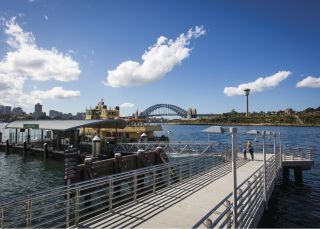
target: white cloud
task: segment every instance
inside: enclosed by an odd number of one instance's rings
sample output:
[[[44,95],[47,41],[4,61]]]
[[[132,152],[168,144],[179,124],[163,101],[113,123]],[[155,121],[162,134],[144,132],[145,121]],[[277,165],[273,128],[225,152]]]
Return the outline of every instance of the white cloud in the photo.
[[[119,106],[122,108],[131,108],[135,107],[135,104],[127,102],[123,103]]]
[[[45,20],[48,21],[48,16],[46,15],[44,15]]]
[[[9,75],[7,75],[0,73],[0,104],[8,105],[12,105],[13,101],[16,101],[23,93],[24,82],[25,80],[23,78],[19,77],[12,77]]]
[[[29,3],[32,3],[36,0],[28,0]]]
[[[67,99],[77,97],[81,96],[80,95],[80,91],[69,90],[65,90],[61,87],[53,87],[52,89],[44,91],[42,90],[36,90],[32,91],[28,94],[24,94],[19,97],[19,103],[25,106],[30,106],[35,104],[36,103],[46,99]]]
[[[44,99],[57,99],[55,98],[64,99],[71,98],[80,96],[80,91],[69,90],[65,90],[61,87],[54,87],[51,89],[46,91],[36,90],[31,92],[30,95]]]
[[[318,78],[311,76],[309,76],[307,77],[301,81],[299,81],[296,85],[296,87],[301,88],[305,87],[312,88],[320,88],[320,77]]]
[[[127,87],[145,84],[162,78],[175,67],[174,66],[180,63],[190,55],[191,49],[187,47],[190,43],[191,39],[197,38],[205,34],[205,31],[202,26],[197,26],[193,29],[189,29],[187,34],[182,34],[174,40],[161,36],[157,40],[156,44],[148,48],[142,56],[142,63],[130,60],[124,62],[118,65],[116,69],[108,71],[105,84],[114,87]]]
[[[79,64],[68,54],[59,53],[54,47],[50,50],[40,48],[36,46],[34,35],[30,32],[24,32],[20,26],[15,22],[15,18],[11,18],[6,24],[5,34],[8,35],[7,44],[14,50],[7,53],[4,58],[0,63],[0,73],[15,76],[27,78],[43,81],[48,80],[69,81],[78,79],[80,74]]]
[[[291,72],[289,71],[279,71],[279,72],[273,75],[265,77],[260,77],[254,81],[253,82],[245,83],[241,84],[236,87],[226,87],[224,88],[224,92],[227,96],[244,95],[244,90],[247,89],[251,89],[250,93],[261,92],[268,88],[272,88],[277,86],[291,74]]]
[[[21,105],[29,102],[23,102],[22,98],[33,98],[29,95],[24,96],[23,91],[24,84],[26,80],[37,80],[41,81],[52,80],[65,81],[78,80],[80,73],[79,64],[68,54],[59,53],[54,47],[50,50],[37,47],[34,35],[30,32],[26,32],[15,22],[16,18],[14,17],[4,23],[5,28],[4,32],[8,36],[7,43],[10,46],[11,50],[6,53],[0,63],[0,86],[1,90],[0,95],[0,103],[9,104],[19,103]],[[57,99],[62,97],[56,96]]]

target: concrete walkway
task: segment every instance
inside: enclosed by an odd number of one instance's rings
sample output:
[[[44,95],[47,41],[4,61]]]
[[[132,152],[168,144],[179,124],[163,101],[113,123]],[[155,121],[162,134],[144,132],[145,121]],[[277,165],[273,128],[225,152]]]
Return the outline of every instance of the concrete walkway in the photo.
[[[204,174],[201,174],[181,183],[177,183],[167,188],[157,192],[156,194],[149,195],[135,202],[131,202],[113,210],[113,211],[98,215],[88,220],[81,222],[79,226],[91,227],[91,228],[120,227],[163,228],[173,227],[178,228],[190,228],[217,204],[232,191],[232,183],[231,164],[229,163],[220,166]],[[262,154],[255,154],[256,160],[253,161],[240,159],[237,164],[238,166],[237,174],[238,184],[240,184],[253,174],[257,169],[263,165]],[[272,155],[267,155],[267,159],[271,156]]]

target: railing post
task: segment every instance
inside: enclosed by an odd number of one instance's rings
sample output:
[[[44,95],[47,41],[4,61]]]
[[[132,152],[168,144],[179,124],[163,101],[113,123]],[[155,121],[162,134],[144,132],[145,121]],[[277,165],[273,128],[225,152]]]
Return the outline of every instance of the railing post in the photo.
[[[265,131],[263,131],[263,137],[262,135],[263,139],[263,173],[264,189],[264,196],[265,208],[267,211],[267,189],[266,172],[267,172],[266,169],[266,160],[265,143]]]
[[[26,208],[26,228],[30,228],[32,224],[32,202],[29,198],[29,200],[27,200],[26,205],[27,203]]]
[[[80,205],[80,187],[76,187],[75,192],[75,226],[77,226],[79,222]]]
[[[182,180],[182,166],[180,161],[179,166],[179,182],[183,181]]]
[[[153,170],[153,193],[155,193],[156,187],[156,172],[154,168]]]
[[[280,145],[280,167],[282,168],[283,155],[283,151],[281,143]]]
[[[312,160],[312,150],[310,147],[307,152],[308,152],[308,158],[306,159]]]
[[[237,140],[236,138],[237,128],[235,128],[231,127],[230,130],[232,141],[232,166],[233,184],[233,227],[236,228],[238,227],[237,216],[237,175],[237,168],[236,164],[237,160]]]
[[[226,214],[227,219],[230,219],[228,220],[229,222],[227,224],[227,228],[229,228],[233,225],[231,225],[232,220],[231,222],[232,215],[231,211],[227,211],[229,212]],[[226,208],[229,208],[231,203],[230,202],[229,200],[226,200],[225,204],[224,204]],[[233,222],[234,224],[234,219]]]
[[[192,162],[190,159],[189,164],[189,177],[192,177]]]
[[[279,167],[282,168],[282,159],[283,161],[282,154],[282,147],[281,138],[281,134],[279,131],[278,135],[279,133],[279,149],[280,159],[280,163]]]
[[[137,175],[138,174],[134,173],[133,178],[133,184],[134,188],[133,186],[134,196],[134,201],[136,201],[137,197]]]
[[[109,183],[109,210],[113,209],[112,208],[112,200],[113,192],[112,194],[113,190],[112,178],[110,178]]]
[[[170,180],[171,176],[170,175],[170,164],[168,164],[168,187],[169,187],[171,183]]]

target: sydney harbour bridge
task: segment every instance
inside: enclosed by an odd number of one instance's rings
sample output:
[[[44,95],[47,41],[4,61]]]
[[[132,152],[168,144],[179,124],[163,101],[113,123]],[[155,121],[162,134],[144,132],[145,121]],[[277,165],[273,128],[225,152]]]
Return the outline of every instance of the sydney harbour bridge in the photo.
[[[197,113],[196,109],[193,109],[189,108],[188,111],[182,108],[175,105],[169,104],[158,104],[151,106],[140,113],[139,116],[145,118],[153,116],[179,116],[183,118],[193,118],[197,117]]]

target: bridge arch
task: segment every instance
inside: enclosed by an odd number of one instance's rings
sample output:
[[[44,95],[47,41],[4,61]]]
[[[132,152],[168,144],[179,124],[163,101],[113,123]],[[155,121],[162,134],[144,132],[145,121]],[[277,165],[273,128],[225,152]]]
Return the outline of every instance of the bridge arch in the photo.
[[[184,118],[187,117],[187,111],[182,108],[179,107],[171,104],[157,104],[152,106],[151,106],[140,113],[141,118],[142,117],[155,116],[171,116],[176,115],[180,116]],[[158,111],[158,113],[155,113],[155,111]]]

